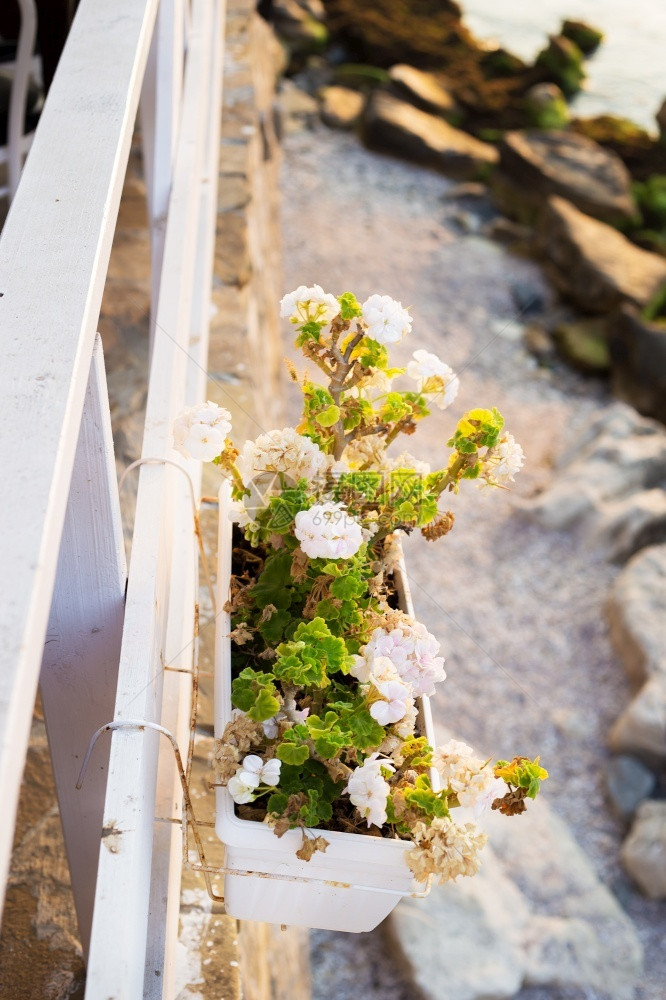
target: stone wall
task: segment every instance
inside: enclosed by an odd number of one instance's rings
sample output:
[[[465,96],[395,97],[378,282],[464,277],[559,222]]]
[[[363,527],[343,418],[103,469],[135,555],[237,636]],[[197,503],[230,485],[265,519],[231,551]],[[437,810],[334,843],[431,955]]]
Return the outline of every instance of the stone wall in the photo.
[[[253,0],[231,0],[227,5],[223,111],[209,367],[208,397],[232,410],[237,441],[274,427],[281,418],[281,355],[277,309],[281,290],[278,181],[279,150],[274,123],[275,80],[283,64],[282,51],[266,23],[255,13]],[[24,777],[10,878],[0,939],[0,996],[17,1000],[56,1000],[83,996],[85,973],[77,931],[44,724],[38,703]],[[307,1000],[309,989],[307,934],[256,924],[240,924],[208,899],[201,876],[186,870],[184,874],[176,974],[177,1000],[223,996],[228,1000]],[[135,140],[125,185],[100,321],[106,358],[117,464],[123,470],[140,452],[146,389],[149,309],[149,245],[139,143]],[[204,679],[193,785],[198,818],[211,819],[214,800],[207,786],[212,739],[211,682]],[[212,663],[213,627],[202,629],[201,667],[205,671]],[[204,517],[207,549],[214,552],[216,528],[214,510]],[[132,524],[131,485],[122,502],[127,534]],[[217,476],[206,472],[204,492],[217,492]],[[202,622],[212,619],[202,593]]]

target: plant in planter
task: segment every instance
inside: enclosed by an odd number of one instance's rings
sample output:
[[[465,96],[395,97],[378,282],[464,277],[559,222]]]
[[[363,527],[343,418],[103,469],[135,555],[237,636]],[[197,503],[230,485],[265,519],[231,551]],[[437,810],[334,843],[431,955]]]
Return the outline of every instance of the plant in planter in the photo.
[[[459,420],[448,443],[449,453],[434,471],[405,452],[392,458],[387,451],[400,435],[411,435],[433,406],[445,410],[457,397],[458,376],[433,354],[417,349],[406,369],[390,367],[387,347],[411,332],[410,313],[388,296],[373,295],[361,305],[351,292],[336,297],[303,285],[282,300],[281,311],[296,327],[296,345],[325,378],[323,385],[290,365],[290,375],[303,393],[303,417],[297,428],[270,431],[236,450],[229,439],[230,414],[214,404],[197,407],[179,416],[174,431],[176,447],[188,456],[216,462],[229,482],[221,491],[219,589],[224,609],[218,620],[215,766],[218,779],[219,834],[227,845],[227,867],[236,866],[244,877],[225,879],[226,906],[236,916],[353,930],[371,929],[416,882],[475,874],[486,837],[475,821],[487,806],[509,815],[521,813],[547,775],[537,760],[484,761],[462,742],[434,746],[428,699],[446,676],[438,642],[414,616],[405,582],[400,537],[417,530],[433,543],[453,528],[453,514],[439,508],[443,496],[467,479],[488,490],[505,488],[523,464],[522,452],[496,409],[472,409]],[[406,376],[407,388],[394,388],[394,380]],[[228,511],[235,522],[233,540]]]

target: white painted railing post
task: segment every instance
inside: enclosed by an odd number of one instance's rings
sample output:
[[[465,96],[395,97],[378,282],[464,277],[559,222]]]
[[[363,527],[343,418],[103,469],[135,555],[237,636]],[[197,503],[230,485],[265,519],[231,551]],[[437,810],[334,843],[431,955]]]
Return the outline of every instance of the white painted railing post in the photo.
[[[113,717],[124,612],[126,569],[102,348],[99,336],[95,344],[74,463],[40,679],[41,695],[83,949],[87,955],[92,918],[109,753],[108,744],[100,746],[83,791],[74,789],[90,732]]]
[[[140,118],[148,214],[151,239],[151,344],[153,339],[161,275],[168,206],[172,180],[173,166],[181,111],[184,65],[185,39],[184,35],[185,21],[184,0],[161,0],[159,8],[140,99]]]

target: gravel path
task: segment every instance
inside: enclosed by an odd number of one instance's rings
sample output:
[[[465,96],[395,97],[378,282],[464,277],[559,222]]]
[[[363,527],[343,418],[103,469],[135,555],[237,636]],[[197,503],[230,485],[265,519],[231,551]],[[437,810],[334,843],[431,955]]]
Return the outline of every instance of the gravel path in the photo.
[[[621,871],[617,854],[624,831],[608,811],[603,789],[607,728],[629,700],[629,685],[608,641],[602,606],[616,570],[568,534],[545,533],[525,518],[519,504],[550,479],[552,460],[609,399],[601,383],[579,377],[563,367],[539,368],[520,343],[516,299],[549,294],[535,265],[480,237],[462,233],[456,219],[460,206],[444,197],[452,182],[427,171],[366,152],[353,137],[320,130],[289,135],[284,150],[283,189],[284,290],[315,282],[336,293],[350,288],[362,298],[378,290],[412,306],[413,334],[391,354],[402,364],[417,347],[432,350],[461,374],[461,390],[452,410],[432,416],[406,444],[413,453],[436,466],[459,413],[473,405],[497,405],[526,452],[527,463],[512,492],[483,497],[471,484],[449,503],[457,518],[453,533],[433,546],[418,537],[407,542],[407,559],[417,613],[442,642],[449,676],[433,705],[440,734],[451,732],[495,757],[541,753],[552,775],[545,792],[551,805],[566,818],[602,880],[616,892],[637,925],[646,951],[646,973],[636,1000],[656,1000],[664,996],[666,909],[635,894]],[[313,934],[314,1000],[408,1000],[409,988],[394,968],[377,931],[360,939],[322,932]],[[555,1000],[564,994],[534,990],[521,993],[523,1000]]]

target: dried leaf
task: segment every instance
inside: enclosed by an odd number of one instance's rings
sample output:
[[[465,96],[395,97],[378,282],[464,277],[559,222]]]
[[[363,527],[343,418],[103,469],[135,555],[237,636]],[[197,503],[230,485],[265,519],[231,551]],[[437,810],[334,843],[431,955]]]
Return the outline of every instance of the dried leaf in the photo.
[[[311,859],[314,853],[318,851],[325,852],[330,843],[323,836],[317,836],[313,838],[309,838],[303,830],[303,840],[301,848],[296,852],[296,856],[300,859],[307,862]]]
[[[252,640],[253,634],[251,630],[243,623],[242,623],[230,632],[230,639],[239,645],[243,645],[247,642]]]
[[[292,578],[296,583],[300,583],[306,578],[309,561],[308,557],[303,550],[299,546],[294,552],[290,572]]]
[[[220,740],[216,741],[216,747],[220,745],[229,744],[236,746],[241,753],[246,753],[251,746],[261,744],[265,738],[262,725],[244,715],[239,714],[227,724]]]
[[[261,616],[259,620],[259,625],[260,625],[270,620],[273,615],[277,612],[276,606],[272,604],[267,604],[264,608],[262,612]]]

